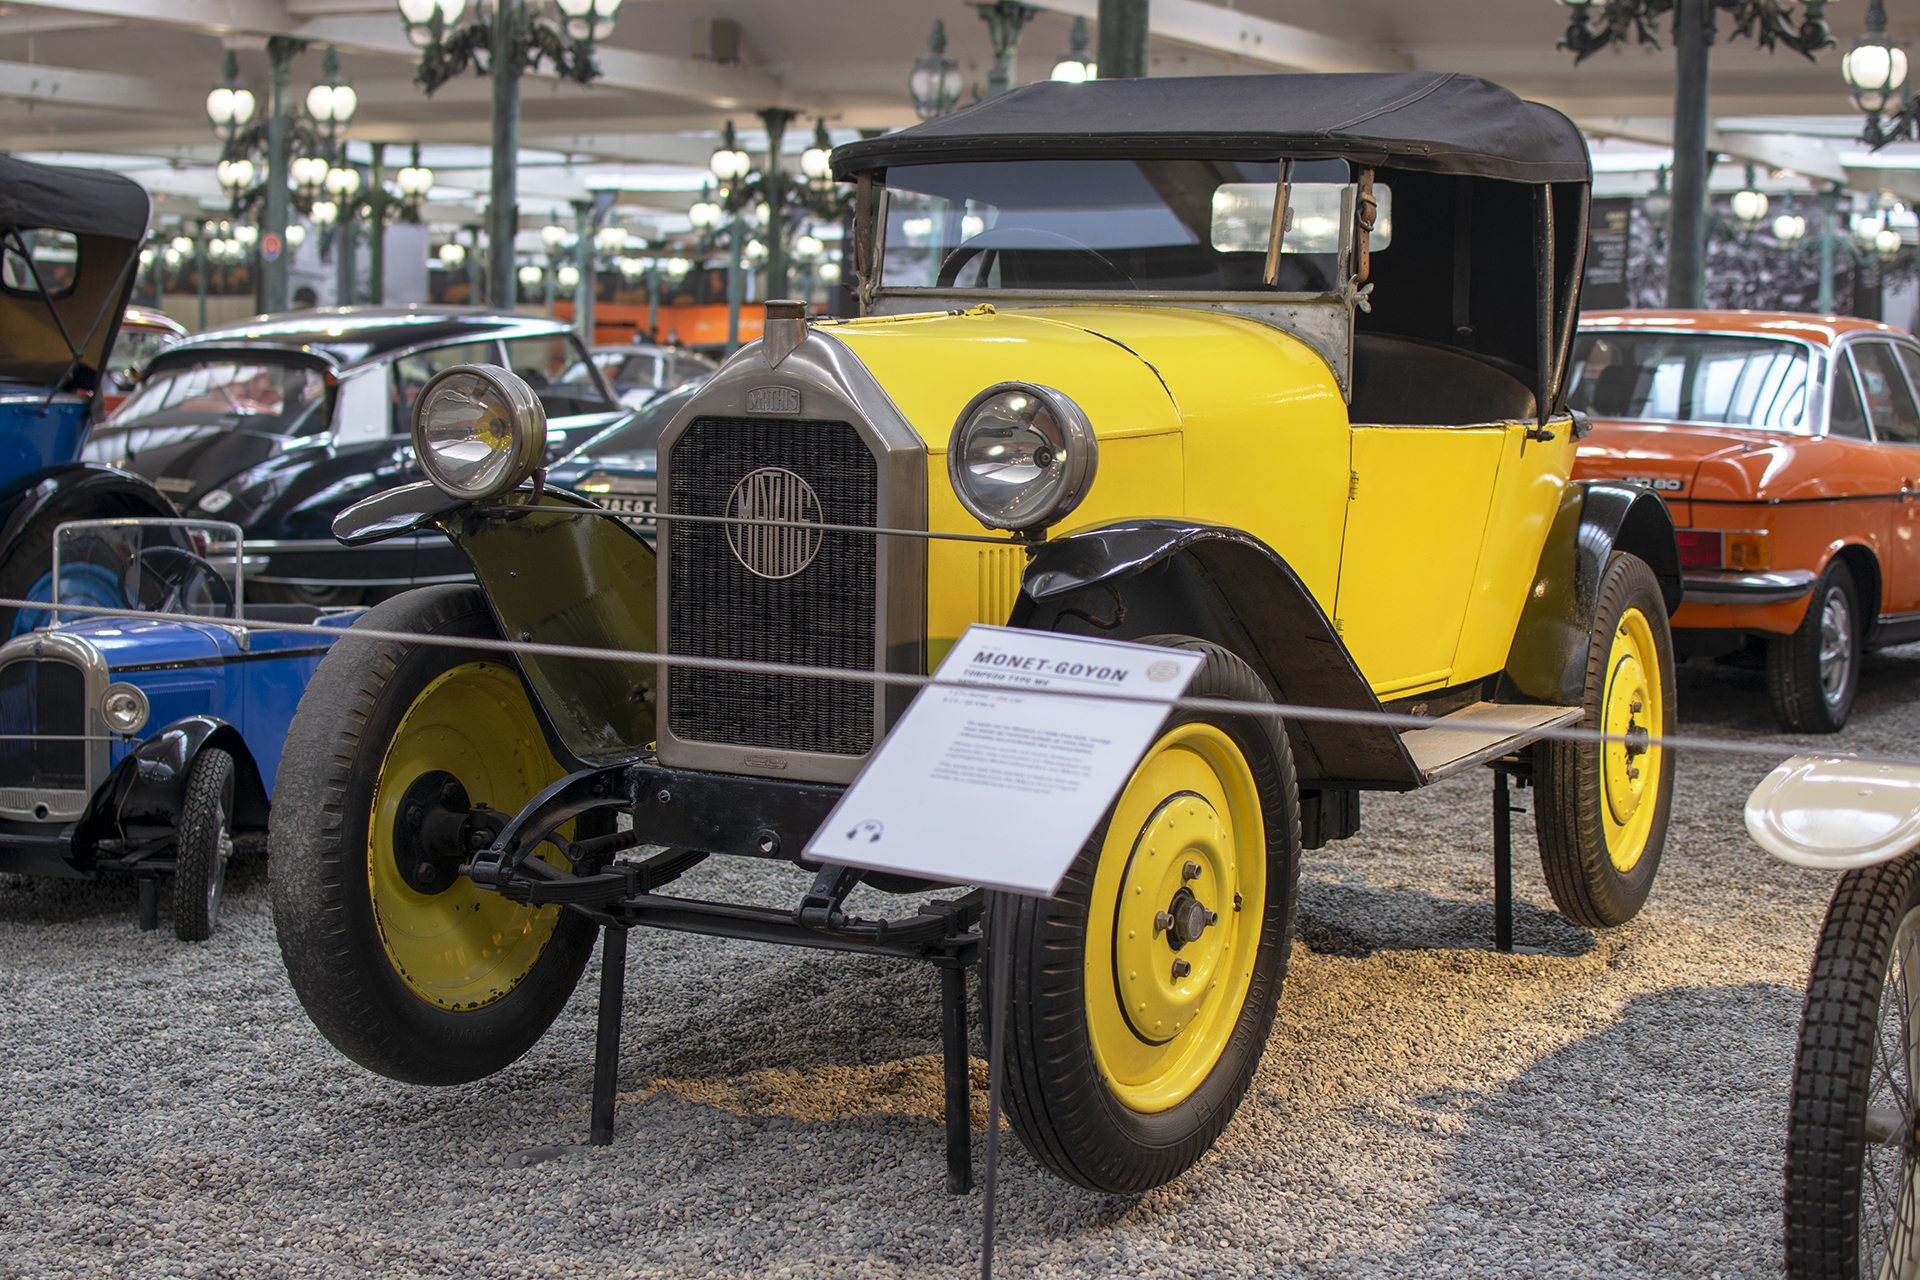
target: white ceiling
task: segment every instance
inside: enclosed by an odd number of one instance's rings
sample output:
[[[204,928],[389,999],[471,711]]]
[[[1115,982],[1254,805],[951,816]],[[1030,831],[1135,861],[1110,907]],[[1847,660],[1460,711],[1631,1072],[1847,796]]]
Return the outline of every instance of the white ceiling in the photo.
[[[391,0],[61,0],[0,6],[0,150],[125,169],[171,200],[220,203],[208,167],[218,151],[202,110],[227,48],[237,50],[242,76],[264,100],[267,36],[294,35],[314,42],[293,66],[296,95],[319,76],[323,47],[333,42],[361,103],[350,134],[357,142],[421,143],[439,181],[432,213],[461,219],[485,193],[490,85],[470,72],[428,99],[412,82],[415,58]],[[622,203],[673,211],[690,203],[719,125],[735,119],[749,148],[765,145],[752,111],[775,105],[824,116],[842,141],[855,130],[912,124],[906,74],[939,17],[967,80],[984,87],[992,56],[984,22],[961,0],[626,0],[599,55],[604,77],[586,89],[539,75],[524,82],[522,208],[537,217],[599,186],[622,188]],[[1240,74],[1288,70],[1450,69],[1485,76],[1562,109],[1602,139],[1611,182],[1645,180],[1666,155],[1675,65],[1670,50],[1609,50],[1579,66],[1556,46],[1568,12],[1557,0],[1480,0],[1443,4],[1387,0],[1151,0],[1150,75]],[[1771,168],[1920,198],[1920,144],[1867,155],[1838,71],[1839,56],[1861,30],[1864,5],[1838,2],[1827,9],[1840,45],[1811,61],[1785,50],[1770,55],[1725,34],[1713,52],[1714,148]],[[1052,0],[1024,31],[1018,79],[1042,79],[1068,47],[1073,16],[1095,14],[1097,0]],[[695,20],[733,19],[742,30],[740,63],[722,66],[691,57]],[[1920,36],[1920,20],[1893,23],[1896,40]],[[810,119],[788,133],[791,150],[807,145]],[[405,147],[389,147],[389,162],[404,163]]]

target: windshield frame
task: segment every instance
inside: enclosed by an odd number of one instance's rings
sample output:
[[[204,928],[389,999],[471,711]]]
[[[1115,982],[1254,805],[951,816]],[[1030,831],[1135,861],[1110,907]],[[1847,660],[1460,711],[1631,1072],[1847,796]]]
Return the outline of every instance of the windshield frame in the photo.
[[[870,251],[870,282],[861,282],[870,313],[887,314],[894,309],[881,305],[883,299],[922,301],[952,299],[969,305],[1000,300],[1013,304],[1042,301],[1074,302],[1152,301],[1254,304],[1340,303],[1351,307],[1354,247],[1352,207],[1359,171],[1374,168],[1344,155],[1301,157],[1272,155],[1259,162],[1286,165],[1293,161],[1344,160],[1349,168],[1334,268],[1339,287],[1323,291],[1126,289],[996,288],[886,285],[882,283],[893,189],[886,184],[884,172],[876,176]],[[1053,159],[1124,161],[1212,158],[1201,156],[1106,154],[1039,159],[1024,157],[1009,158],[1007,162],[1046,163]],[[943,162],[929,159],[921,163],[929,167]]]
[[[1786,343],[1800,347],[1808,356],[1807,401],[1800,424],[1790,427],[1693,419],[1615,417],[1580,411],[1597,422],[1633,427],[1672,427],[1763,432],[1776,436],[1816,437],[1826,435],[1831,368],[1838,347],[1828,347],[1803,336],[1738,329],[1705,329],[1692,326],[1610,325],[1574,326],[1573,347],[1587,334],[1647,334],[1708,339],[1745,339]],[[1568,353],[1568,396],[1572,394],[1573,349]]]

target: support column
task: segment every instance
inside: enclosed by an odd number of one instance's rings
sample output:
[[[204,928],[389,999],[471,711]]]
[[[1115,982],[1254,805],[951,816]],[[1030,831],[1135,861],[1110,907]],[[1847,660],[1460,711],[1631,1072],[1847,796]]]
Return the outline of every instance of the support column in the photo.
[[[1667,305],[1672,308],[1698,308],[1704,305],[1708,157],[1706,145],[1709,98],[1709,50],[1714,12],[1706,0],[1677,0],[1674,37],[1677,59],[1673,137],[1672,202],[1669,227]]]
[[[1145,78],[1147,74],[1147,47],[1149,27],[1148,0],[1099,0],[1097,15],[1097,65],[1099,78]]]
[[[1820,314],[1832,314],[1835,309],[1834,276],[1836,240],[1835,234],[1840,190],[1836,183],[1820,193],[1822,216],[1819,255],[1820,268],[1819,287],[1816,309]]]
[[[369,207],[370,213],[368,230],[369,270],[368,300],[373,305],[384,305],[384,233],[389,221],[389,201],[384,186],[383,154],[386,143],[374,141],[371,145],[372,157],[369,173]]]
[[[596,257],[594,204],[590,201],[575,201],[573,206],[576,216],[575,266],[579,276],[575,289],[574,308],[576,329],[587,346],[593,345],[594,321],[594,307],[597,292],[595,274]]]
[[[340,216],[335,228],[336,298],[337,306],[352,306],[357,302],[357,275],[355,222],[351,212],[353,199],[343,198],[339,202]]]
[[[520,67],[518,55],[519,37],[524,18],[524,0],[496,0],[492,21],[490,71],[493,93],[492,139],[493,151],[488,229],[488,300],[494,305],[510,309],[516,297],[514,247],[518,229],[517,192],[517,153],[520,129]]]
[[[742,253],[744,245],[744,221],[739,215],[730,222],[728,231],[730,246],[727,285],[729,313],[726,354],[730,355],[740,347],[739,329],[744,290],[744,273],[742,269]]]
[[[787,297],[786,188],[782,162],[782,151],[785,129],[796,113],[782,108],[771,108],[758,113],[767,130],[769,146],[765,185],[768,209],[768,252],[765,297],[771,299]]]
[[[261,236],[263,241],[270,237],[280,248],[270,260],[263,254],[262,286],[259,296],[262,309],[270,314],[288,308],[288,267],[292,252],[285,242],[289,211],[288,177],[289,171],[288,146],[291,120],[290,65],[293,57],[305,49],[306,41],[277,35],[269,39],[267,47],[271,71],[265,197]]]

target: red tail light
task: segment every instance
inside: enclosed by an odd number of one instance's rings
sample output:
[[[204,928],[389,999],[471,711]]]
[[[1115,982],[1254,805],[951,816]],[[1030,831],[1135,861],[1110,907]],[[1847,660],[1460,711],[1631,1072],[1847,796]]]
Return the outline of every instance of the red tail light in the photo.
[[[1682,568],[1719,569],[1722,565],[1722,532],[1709,530],[1678,529],[1676,535]]]

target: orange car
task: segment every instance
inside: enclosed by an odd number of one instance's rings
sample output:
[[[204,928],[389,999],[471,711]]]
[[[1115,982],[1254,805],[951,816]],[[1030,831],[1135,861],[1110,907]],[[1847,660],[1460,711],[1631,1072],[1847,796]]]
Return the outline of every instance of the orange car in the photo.
[[[1799,732],[1835,732],[1849,718],[1864,650],[1920,637],[1920,342],[1885,324],[1832,316],[1758,312],[1623,312],[1583,316],[1574,351],[1568,404],[1593,420],[1572,472],[1576,478],[1638,480],[1666,498],[1677,525],[1685,595],[1672,620],[1677,656],[1718,656],[1763,649],[1772,706],[1783,728]]]

